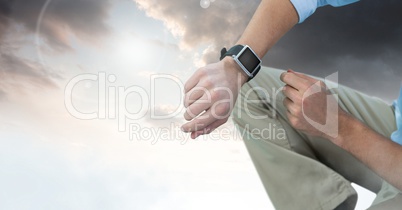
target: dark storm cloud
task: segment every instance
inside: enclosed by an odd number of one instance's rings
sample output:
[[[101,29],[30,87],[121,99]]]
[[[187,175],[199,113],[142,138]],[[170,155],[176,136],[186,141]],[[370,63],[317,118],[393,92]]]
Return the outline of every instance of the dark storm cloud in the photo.
[[[366,0],[354,4],[338,8],[334,8],[329,6],[318,9],[316,13],[303,23],[298,25],[281,40],[264,58],[264,64],[284,69],[291,68],[303,72],[324,77],[339,70],[339,82],[346,85],[385,99],[389,101],[397,95],[402,77],[402,6],[402,2],[397,0],[382,1]]]
[[[400,48],[402,43],[401,34],[402,36],[402,26],[400,22],[402,19],[402,2],[398,1],[384,1],[366,0],[351,5],[338,8],[326,7],[320,9],[304,23],[294,28],[278,46],[294,49],[289,54],[304,55],[301,57],[310,58],[318,56],[322,58],[329,58],[340,55],[352,55],[358,59],[371,59],[390,50],[394,50]]]
[[[2,39],[6,30],[7,26],[8,19],[7,17],[9,16],[11,9],[9,4],[8,1],[4,0],[0,0],[0,40]]]

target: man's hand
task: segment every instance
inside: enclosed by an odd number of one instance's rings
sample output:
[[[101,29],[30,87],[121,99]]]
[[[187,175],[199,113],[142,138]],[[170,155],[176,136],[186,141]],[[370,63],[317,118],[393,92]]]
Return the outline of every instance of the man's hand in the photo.
[[[209,133],[216,128],[226,122],[236,101],[238,93],[242,85],[247,81],[247,77],[237,65],[231,57],[227,57],[218,63],[208,65],[198,70],[189,80],[185,86],[186,97],[184,103],[186,110],[184,117],[190,122],[182,126],[183,131],[191,132],[192,139],[200,135]],[[271,47],[289,30],[298,23],[298,15],[293,5],[290,1],[274,0],[262,1],[256,11],[244,32],[236,44],[248,45],[262,58]]]
[[[291,125],[295,128],[307,134],[314,136],[321,136],[330,139],[335,139],[338,135],[338,123],[341,117],[342,117],[346,114],[338,105],[336,98],[332,95],[323,82],[300,73],[290,70],[281,75],[281,80],[286,84],[283,89],[283,92],[286,97],[283,102],[287,110],[287,116]]]
[[[218,127],[227,122],[231,112],[237,99],[238,94],[242,85],[247,81],[247,77],[234,60],[230,57],[226,57],[221,61],[217,63],[211,64],[197,70],[185,84],[185,92],[184,105],[186,108],[186,112],[184,113],[184,117],[187,121],[191,121],[182,126],[182,130],[186,132],[191,132],[191,137],[194,139],[201,135],[210,133]]]

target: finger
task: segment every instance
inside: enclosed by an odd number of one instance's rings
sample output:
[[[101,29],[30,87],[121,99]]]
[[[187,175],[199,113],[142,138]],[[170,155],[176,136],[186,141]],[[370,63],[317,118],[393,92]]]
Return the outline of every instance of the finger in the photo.
[[[300,101],[301,103],[301,98],[302,98],[299,91],[292,87],[293,86],[285,85],[282,90],[283,94],[289,99],[293,102],[297,104],[299,104]]]
[[[298,109],[297,108],[298,106],[292,101],[288,98],[285,98],[283,102],[284,105],[287,111],[291,114],[295,116],[297,116],[298,113],[297,112]]]
[[[288,111],[289,109],[287,108],[291,105],[290,104],[294,103],[294,102],[290,100],[290,99],[286,97],[283,101],[283,104]]]
[[[302,90],[306,89],[306,85],[307,87],[309,83],[309,81],[305,79],[300,77],[296,74],[291,72],[283,72],[280,77],[281,81],[282,81],[287,84],[293,87],[298,90]]]
[[[197,85],[200,79],[201,75],[201,71],[200,69],[196,71],[187,81],[184,86],[184,93],[186,93],[190,91],[191,89]]]
[[[188,106],[184,114],[184,118],[188,121],[189,121],[201,114],[204,111],[210,108],[212,104],[210,94],[206,93],[202,96],[202,97],[195,102]]]
[[[191,133],[191,137],[194,139],[202,135],[209,134],[213,132],[215,130],[220,126],[227,122],[227,119],[223,119],[221,120],[217,120],[210,125],[208,126],[204,129],[200,131],[193,132]]]
[[[195,102],[201,98],[208,90],[206,88],[202,87],[199,87],[197,86],[195,87],[185,94],[184,102],[184,106],[187,108],[188,107]]]
[[[204,131],[196,131],[191,133],[191,138],[194,139],[198,138],[199,136],[203,135]]]
[[[319,80],[312,78],[312,77],[302,73],[293,71],[294,70],[288,70],[300,77],[312,83],[315,83]]]
[[[293,128],[298,129],[300,124],[299,125],[298,118],[293,115],[288,111],[287,114],[287,116],[289,123]]]
[[[182,126],[182,130],[185,132],[190,132],[199,131],[205,128],[211,124],[216,120],[211,113],[211,110],[207,110],[206,112],[195,118],[190,122],[187,123]]]

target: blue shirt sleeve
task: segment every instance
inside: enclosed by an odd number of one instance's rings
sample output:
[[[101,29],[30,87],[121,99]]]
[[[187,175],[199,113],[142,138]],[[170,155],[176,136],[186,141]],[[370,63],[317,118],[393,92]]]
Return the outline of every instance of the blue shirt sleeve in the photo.
[[[393,141],[401,145],[402,145],[402,117],[401,113],[402,109],[402,86],[399,98],[394,102],[395,114],[397,129],[396,131],[392,133],[391,138]]]
[[[313,14],[318,7],[329,5],[336,7],[342,6],[353,3],[358,1],[360,0],[290,0],[297,12],[299,17],[299,23],[301,23],[306,19]]]

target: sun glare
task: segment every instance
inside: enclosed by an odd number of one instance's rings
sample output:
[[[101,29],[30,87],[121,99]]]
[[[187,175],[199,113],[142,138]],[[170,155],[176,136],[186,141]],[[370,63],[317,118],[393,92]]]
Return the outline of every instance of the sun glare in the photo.
[[[132,36],[116,39],[115,44],[114,51],[110,52],[112,56],[114,56],[117,62],[121,65],[125,65],[128,67],[144,67],[148,66],[152,61],[152,45],[149,44],[148,41],[138,37]]]

